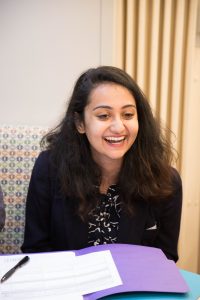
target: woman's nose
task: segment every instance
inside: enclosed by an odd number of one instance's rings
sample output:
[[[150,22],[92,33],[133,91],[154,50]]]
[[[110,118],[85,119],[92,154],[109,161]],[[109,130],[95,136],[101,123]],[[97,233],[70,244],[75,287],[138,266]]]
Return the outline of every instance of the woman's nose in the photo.
[[[118,133],[121,133],[124,129],[124,124],[122,119],[120,118],[115,118],[112,122],[110,127],[111,131]]]

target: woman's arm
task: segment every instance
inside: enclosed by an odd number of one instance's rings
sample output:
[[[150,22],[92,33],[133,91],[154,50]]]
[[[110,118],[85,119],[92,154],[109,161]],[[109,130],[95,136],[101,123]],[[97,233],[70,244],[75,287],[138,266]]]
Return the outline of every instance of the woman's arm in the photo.
[[[3,193],[0,185],[0,231],[2,230],[5,224],[5,208],[3,200]]]
[[[161,210],[159,214],[159,228],[158,235],[155,242],[155,246],[162,249],[168,258],[173,260],[176,262],[178,259],[178,242],[180,227],[181,216],[182,204],[182,184],[181,179],[177,171],[174,170],[174,191],[172,195],[161,204]]]
[[[25,224],[24,242],[21,248],[22,252],[37,252],[52,251],[51,238],[50,234],[51,224],[51,181],[49,163],[49,152],[43,151],[38,157],[33,168],[28,191],[26,203]]]

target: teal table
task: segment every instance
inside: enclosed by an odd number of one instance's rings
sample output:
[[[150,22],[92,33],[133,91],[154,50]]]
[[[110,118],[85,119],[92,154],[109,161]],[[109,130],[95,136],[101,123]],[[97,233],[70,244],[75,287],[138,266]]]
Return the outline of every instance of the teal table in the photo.
[[[108,300],[106,299],[113,300],[129,300],[133,299],[160,300],[160,299],[165,300],[176,300],[180,299],[195,300],[199,299],[200,300],[200,275],[186,271],[182,270],[181,269],[181,273],[186,282],[189,287],[190,291],[189,292],[185,294],[167,293],[142,293],[144,292],[138,293],[137,292],[131,293],[121,294],[108,296],[100,299],[104,300]]]

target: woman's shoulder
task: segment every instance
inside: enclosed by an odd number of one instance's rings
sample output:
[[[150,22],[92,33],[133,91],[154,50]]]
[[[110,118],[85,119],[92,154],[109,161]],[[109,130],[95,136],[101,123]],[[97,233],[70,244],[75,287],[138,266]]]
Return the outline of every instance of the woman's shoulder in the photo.
[[[43,150],[45,151],[41,151],[38,156],[36,160],[37,163],[43,163],[47,162],[45,163],[49,162],[50,155],[50,151],[48,150]]]
[[[33,169],[33,173],[37,173],[39,174],[48,172],[50,169],[50,151],[48,150],[44,150],[46,151],[41,151],[36,159]]]
[[[173,167],[171,167],[172,178],[172,182],[173,186],[175,189],[183,187],[182,186],[182,180],[180,175],[177,169]]]
[[[173,167],[171,167],[172,177],[172,189],[171,194],[162,200],[165,200],[160,202],[165,206],[169,208],[170,207],[172,208],[179,207],[180,210],[182,203],[182,182],[181,177],[178,171],[178,170]]]
[[[35,160],[34,167],[34,168],[47,165],[49,164],[49,160],[50,154],[48,150],[44,150],[46,151],[41,151],[38,155]]]

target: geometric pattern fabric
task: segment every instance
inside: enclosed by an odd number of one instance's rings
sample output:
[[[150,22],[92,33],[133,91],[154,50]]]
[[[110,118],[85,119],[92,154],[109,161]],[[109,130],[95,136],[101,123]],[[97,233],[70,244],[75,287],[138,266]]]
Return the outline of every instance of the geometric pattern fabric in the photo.
[[[40,151],[40,141],[43,135],[47,132],[47,128],[24,126],[9,126],[5,125],[0,127],[0,184],[2,188],[4,201],[6,212],[6,219],[4,228],[0,233],[0,254],[8,254],[21,253],[20,247],[22,246],[24,232],[25,212],[25,204],[28,187],[33,166],[36,159]]]

